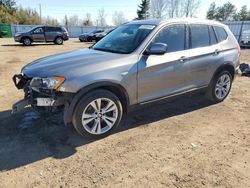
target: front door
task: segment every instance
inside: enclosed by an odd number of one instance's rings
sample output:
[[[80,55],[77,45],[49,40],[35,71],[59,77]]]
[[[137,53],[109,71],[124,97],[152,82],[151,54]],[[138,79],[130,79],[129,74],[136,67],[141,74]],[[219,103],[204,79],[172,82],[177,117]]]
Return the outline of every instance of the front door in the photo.
[[[44,27],[40,27],[36,28],[34,31],[33,29],[32,35],[33,41],[36,42],[45,42],[45,40]]]
[[[179,93],[184,91],[190,89],[190,80],[188,77],[188,72],[189,66],[188,62],[189,54],[189,50],[186,50],[186,24],[179,24],[177,25],[167,26],[160,31],[152,42],[153,43],[164,43],[168,45],[167,52],[163,55],[143,55],[138,64],[138,102],[140,103],[171,95]]]

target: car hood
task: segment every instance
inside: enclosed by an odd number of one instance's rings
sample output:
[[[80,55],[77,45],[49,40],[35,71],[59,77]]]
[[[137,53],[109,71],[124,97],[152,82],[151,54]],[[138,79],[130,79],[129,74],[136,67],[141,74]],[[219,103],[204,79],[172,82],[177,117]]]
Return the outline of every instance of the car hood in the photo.
[[[23,35],[29,33],[27,32],[19,32],[15,33],[15,36]]]
[[[107,52],[99,51],[91,49],[82,49],[78,50],[72,51],[41,58],[27,65],[22,69],[22,73],[29,77],[41,77],[62,76],[69,77],[85,74],[89,74],[98,71],[107,69],[111,66],[114,67],[113,61],[119,62],[119,59],[126,58],[127,54],[118,54]]]

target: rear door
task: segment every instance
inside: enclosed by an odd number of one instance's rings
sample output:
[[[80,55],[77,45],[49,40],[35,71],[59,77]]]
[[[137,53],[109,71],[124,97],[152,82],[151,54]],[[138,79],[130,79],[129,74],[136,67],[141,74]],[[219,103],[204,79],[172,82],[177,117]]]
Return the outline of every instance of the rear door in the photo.
[[[34,42],[45,42],[45,36],[44,27],[39,27],[35,29],[32,31],[32,38]]]
[[[212,27],[208,25],[198,24],[191,24],[190,27],[189,32],[190,40],[190,44],[189,49],[190,47],[189,56],[189,61],[190,67],[188,77],[191,78],[192,82],[191,81],[192,88],[197,88],[201,87],[206,86],[209,84],[211,77],[212,72],[213,74],[213,67],[216,62],[218,62],[221,56],[220,53],[221,50],[216,38],[215,33]]]
[[[45,29],[45,37],[47,42],[53,42],[57,36],[60,36],[62,31],[60,27],[52,27],[46,26]]]
[[[179,93],[188,89],[189,78],[187,77],[188,71],[188,50],[186,50],[186,24],[176,24],[174,25],[167,26],[160,31],[152,42],[151,44],[156,43],[163,43],[167,44],[168,48],[167,52],[163,55],[143,55],[141,59],[138,64],[138,101],[139,103],[148,101],[163,97],[170,95]]]

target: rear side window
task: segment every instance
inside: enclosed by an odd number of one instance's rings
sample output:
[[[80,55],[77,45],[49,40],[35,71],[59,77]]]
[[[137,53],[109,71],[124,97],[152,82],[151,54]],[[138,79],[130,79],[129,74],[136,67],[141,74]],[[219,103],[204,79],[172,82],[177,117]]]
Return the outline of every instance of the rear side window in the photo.
[[[214,26],[214,29],[219,43],[220,42],[221,42],[227,39],[228,35],[224,28],[216,26]]]
[[[217,43],[217,41],[215,33],[212,27],[210,25],[209,29],[210,39],[210,44],[213,45]]]
[[[196,24],[198,25],[191,25],[190,29],[191,33],[191,47],[194,48],[209,46],[210,42],[209,31],[209,27],[205,25],[200,25]]]
[[[169,26],[161,30],[159,34],[156,37],[153,43],[163,43],[167,44],[168,48],[167,47],[167,52],[172,52],[181,51],[185,49],[185,25],[171,25],[173,26]]]
[[[46,27],[46,31],[49,32],[60,32],[63,30],[59,27]]]

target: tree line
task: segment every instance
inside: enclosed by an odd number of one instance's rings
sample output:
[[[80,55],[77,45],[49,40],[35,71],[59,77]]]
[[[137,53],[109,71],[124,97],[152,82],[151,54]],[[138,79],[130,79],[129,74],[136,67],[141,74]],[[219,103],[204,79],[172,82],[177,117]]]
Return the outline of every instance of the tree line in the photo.
[[[196,17],[196,14],[201,4],[201,0],[142,0],[138,6],[136,20],[152,18],[164,18],[187,17]],[[16,0],[0,0],[0,23],[23,24],[29,24],[33,25],[41,24],[54,25],[58,25],[61,23],[56,19],[48,16],[46,17],[41,17],[38,12],[34,9],[18,7],[16,5]],[[239,21],[250,20],[250,10],[248,10],[247,5],[243,6],[238,12],[236,6],[229,2],[221,6],[216,6],[216,2],[212,2],[207,12],[207,19],[222,21]],[[98,14],[95,20],[93,20],[90,13],[86,13],[85,17],[80,19],[78,15],[69,16],[65,15],[64,19],[61,22],[62,25],[71,26],[90,26],[94,25],[99,26],[107,26],[106,19],[107,15],[104,8],[98,10]],[[121,11],[115,11],[112,17],[113,24],[117,26],[128,21],[123,12]]]
[[[250,10],[248,10],[247,5],[242,6],[240,10],[238,12],[235,6],[231,3],[230,2],[223,4],[225,5],[219,6],[217,7],[215,2],[212,2],[207,12],[207,18],[209,19],[221,21],[243,21],[250,20]]]

